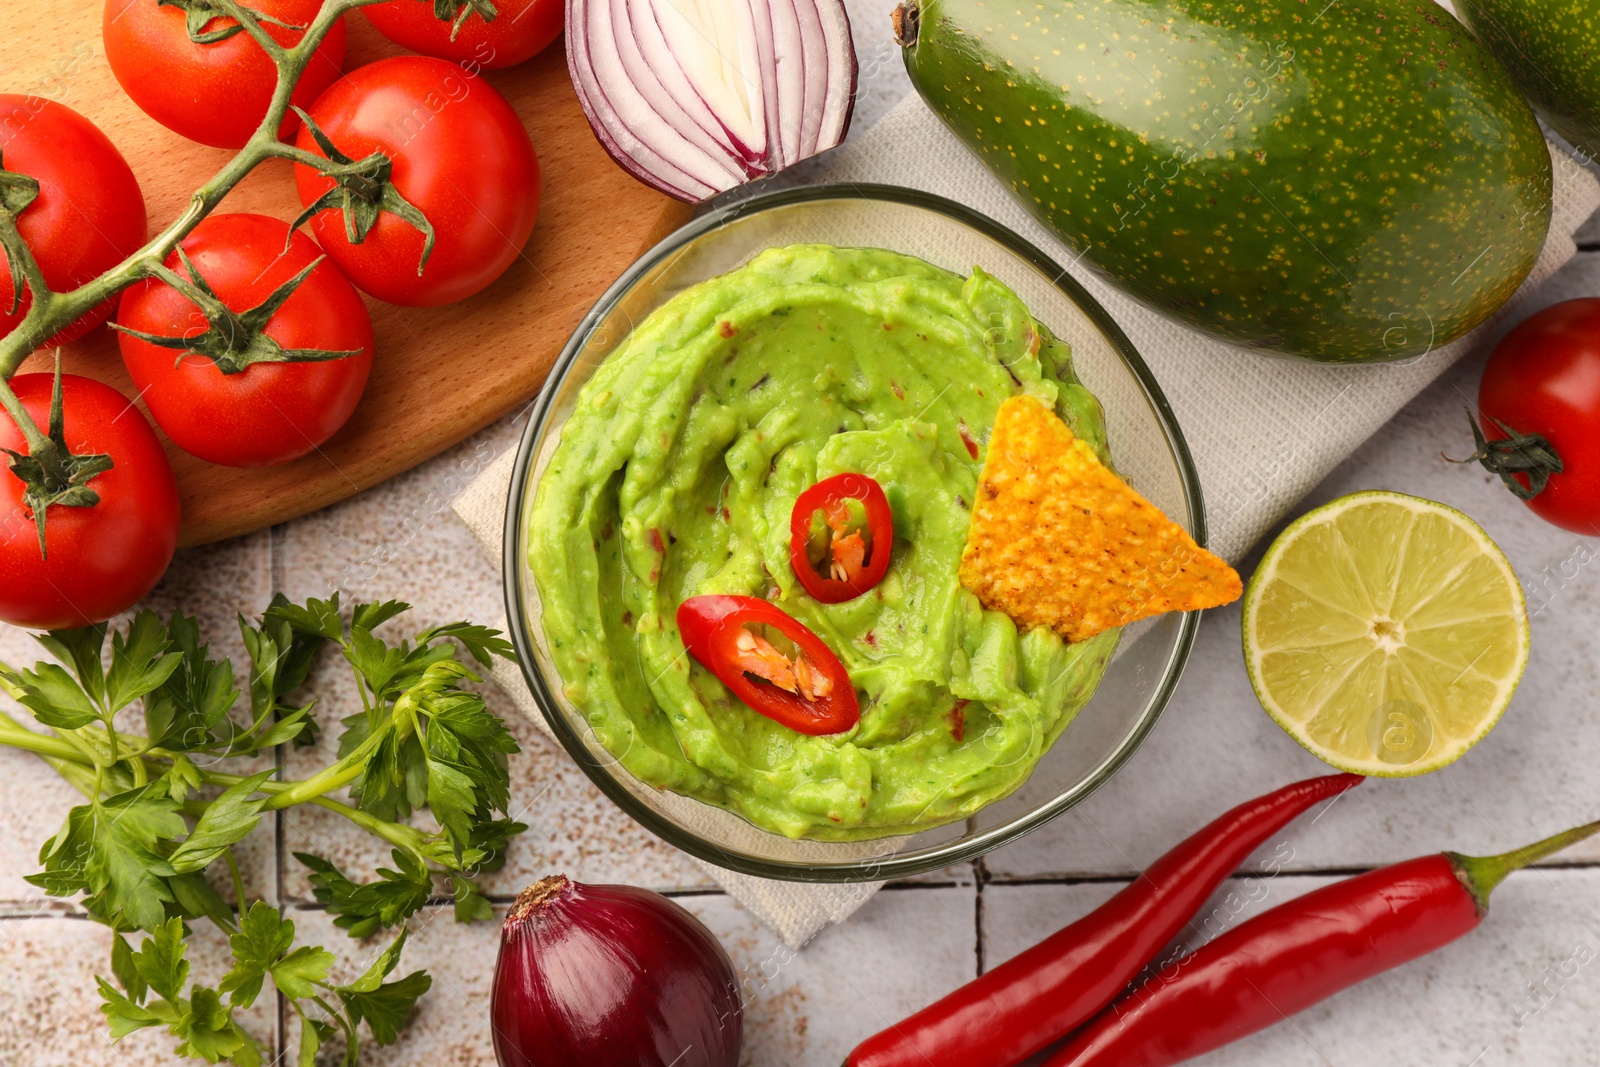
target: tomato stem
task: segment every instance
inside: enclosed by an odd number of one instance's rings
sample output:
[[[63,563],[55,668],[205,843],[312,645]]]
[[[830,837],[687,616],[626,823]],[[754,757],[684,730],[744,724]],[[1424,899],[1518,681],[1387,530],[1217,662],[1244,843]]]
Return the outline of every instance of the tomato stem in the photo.
[[[1564,466],[1562,459],[1547,439],[1540,435],[1520,433],[1492,416],[1487,416],[1507,437],[1491,441],[1487,439],[1478,421],[1468,410],[1467,414],[1475,442],[1475,453],[1462,461],[1444,455],[1447,462],[1458,463],[1479,462],[1484,468],[1498,476],[1509,490],[1522,501],[1531,500],[1545,489],[1552,474],[1562,473]]]
[[[208,358],[223,375],[239,374],[255,363],[321,362],[358,356],[361,350],[285,349],[265,332],[270,320],[327,256],[319,256],[274,290],[264,301],[252,308],[235,313],[218,297],[181,246],[176,253],[188,274],[187,278],[161,264],[154,275],[196,306],[208,325],[199,335],[174,337],[149,333],[112,322],[111,327],[154,346],[180,351],[180,362],[185,354]]]
[[[47,438],[27,412],[5,378],[0,377],[0,404],[18,427],[29,445],[30,454],[47,445]]]

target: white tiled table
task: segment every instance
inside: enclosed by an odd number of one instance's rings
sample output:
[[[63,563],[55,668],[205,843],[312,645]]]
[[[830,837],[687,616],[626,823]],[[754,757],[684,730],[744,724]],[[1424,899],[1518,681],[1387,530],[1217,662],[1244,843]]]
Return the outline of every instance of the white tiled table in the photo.
[[[1261,713],[1242,670],[1236,607],[1207,616],[1184,682],[1153,734],[1117,778],[1071,814],[975,865],[888,887],[846,924],[826,931],[796,956],[674,851],[621,816],[530,724],[513,723],[525,751],[513,759],[513,803],[531,829],[514,844],[506,870],[487,883],[501,903],[538,875],[559,871],[586,882],[622,881],[673,892],[717,932],[741,970],[748,995],[745,1062],[760,1067],[835,1067],[854,1042],[1083,914],[1205,818],[1250,795],[1323,769]],[[1600,1065],[1600,970],[1568,961],[1600,958],[1600,842],[1503,886],[1488,923],[1471,937],[1201,1062],[1242,1067],[1558,1067]],[[1361,869],[1440,849],[1497,852],[1600,814],[1600,568],[1588,565],[1569,581],[1551,580],[1534,621],[1533,658],[1516,700],[1493,736],[1454,766],[1420,780],[1366,783],[1311,827],[1294,828],[1267,852],[1292,857],[1283,876],[1251,885],[1245,914]],[[320,514],[225,544],[183,553],[150,605],[198,613],[211,638],[237,654],[234,613],[256,614],[276,590],[298,599],[337,587],[413,602],[417,624],[499,616],[499,582],[447,505],[467,475],[516,442],[523,420],[511,418],[406,475]],[[171,1038],[147,1031],[109,1047],[90,975],[108,972],[108,937],[70,905],[41,899],[22,879],[76,794],[30,755],[0,752],[0,1067],[169,1065]],[[1574,556],[1581,539],[1542,524],[1478,468],[1446,465],[1438,454],[1471,451],[1461,407],[1476,393],[1477,362],[1453,369],[1316,490],[1308,506],[1360,488],[1391,488],[1452,503],[1483,523],[1530,585]],[[364,1057],[394,1067],[483,1067],[493,1063],[485,1011],[497,937],[493,926],[458,927],[444,909],[419,916],[405,962],[432,972],[435,986],[401,1044]],[[250,884],[289,907],[303,932],[341,950],[344,937],[311,902],[302,867],[287,853],[311,847],[361,871],[387,856],[334,820],[298,810],[280,818],[278,837],[259,832],[244,865]],[[877,117],[906,90],[898,59],[879,31],[884,5],[857,2],[862,59],[861,127]],[[1583,256],[1546,290],[1550,300],[1600,293],[1600,251]],[[326,723],[348,712],[352,695],[331,669],[316,681]],[[258,1035],[288,1038],[268,997],[248,1019]],[[0,627],[0,659],[32,661],[31,641]],[[220,940],[202,932],[197,971],[215,979]]]

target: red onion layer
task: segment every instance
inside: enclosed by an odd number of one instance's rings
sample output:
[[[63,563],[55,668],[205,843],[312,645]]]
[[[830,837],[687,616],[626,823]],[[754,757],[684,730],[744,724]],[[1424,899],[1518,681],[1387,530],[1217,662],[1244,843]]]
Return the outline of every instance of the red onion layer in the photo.
[[[856,89],[857,65],[844,0],[566,0],[566,45],[570,71],[581,104],[599,142],[618,163],[644,183],[691,203],[776,171],[840,143],[847,131]]]
[[[542,879],[519,895],[504,923],[492,994],[493,1042],[500,1067],[737,1067],[742,1030],[742,1005],[733,964],[715,937],[687,910],[659,894],[628,886],[586,886],[559,875]]]

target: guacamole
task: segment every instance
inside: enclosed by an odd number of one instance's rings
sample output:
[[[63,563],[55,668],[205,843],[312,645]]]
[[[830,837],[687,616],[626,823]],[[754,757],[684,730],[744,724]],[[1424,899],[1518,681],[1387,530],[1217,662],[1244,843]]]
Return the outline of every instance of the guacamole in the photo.
[[[1114,630],[1072,645],[1042,626],[1021,633],[1007,615],[983,609],[956,577],[988,433],[1001,400],[1025,392],[1047,403],[1105,459],[1105,437],[1099,404],[1074,376],[1068,350],[1035,321],[1012,290],[975,267],[969,279],[891,251],[800,245],[768,250],[741,268],[690,288],[653,313],[622,342],[583,388],[535,493],[527,551],[542,603],[544,633],[570,699],[625,768],[646,783],[724,807],[771,831],[799,839],[850,840],[912,832],[966,817],[1017,788],[1097,687],[1118,637]],[[846,666],[861,703],[861,721],[847,733],[803,736],[750,709],[686,652],[674,618],[682,600],[711,592],[765,597],[820,635]],[[790,566],[790,515],[798,495],[811,484],[841,472],[865,473],[882,484],[892,508],[895,533],[889,573],[875,589],[843,604],[822,604],[806,594]]]

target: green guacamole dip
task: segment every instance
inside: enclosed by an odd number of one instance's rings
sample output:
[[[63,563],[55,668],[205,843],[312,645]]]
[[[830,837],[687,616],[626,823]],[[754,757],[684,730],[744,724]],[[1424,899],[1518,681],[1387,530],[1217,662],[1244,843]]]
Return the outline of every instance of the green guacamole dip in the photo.
[[[1023,391],[1044,400],[1105,457],[1101,406],[1074,376],[1066,345],[1053,341],[1009,288],[976,268],[967,280],[912,257],[880,250],[801,245],[767,250],[746,265],[677,295],[633,331],[585,384],[536,491],[528,552],[542,603],[544,633],[568,697],[627,771],[648,784],[717,804],[781,835],[838,841],[912,832],[963,818],[1016,789],[1094,691],[1118,638],[1115,631],[1071,646],[1043,627],[1020,634],[1006,615],[984,610],[956,577],[986,439],[1000,402]],[[748,708],[685,651],[674,618],[683,599],[713,593],[765,596],[816,632],[842,660],[860,697],[862,719],[851,732],[821,737],[799,735]],[[892,508],[896,533],[889,572],[878,588],[852,601],[825,605],[805,594],[789,563],[790,513],[800,491],[842,471],[868,474],[882,484]]]

